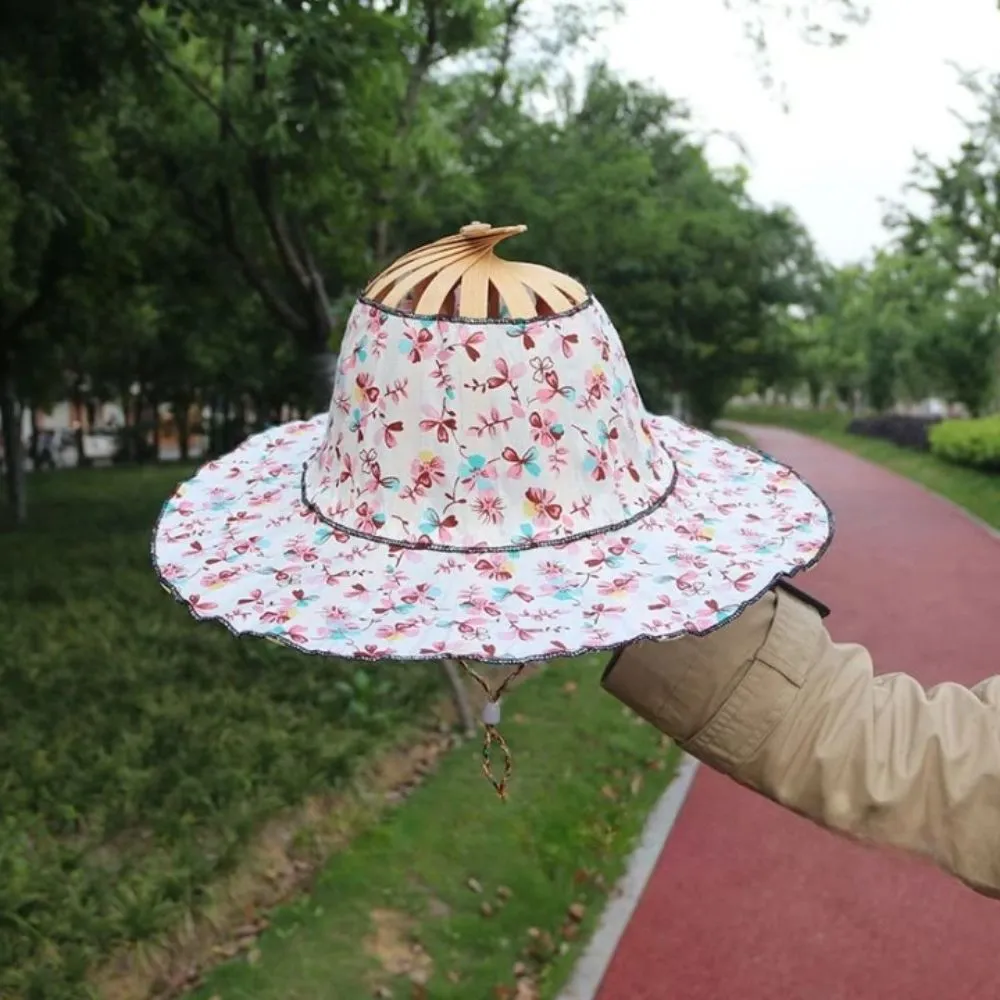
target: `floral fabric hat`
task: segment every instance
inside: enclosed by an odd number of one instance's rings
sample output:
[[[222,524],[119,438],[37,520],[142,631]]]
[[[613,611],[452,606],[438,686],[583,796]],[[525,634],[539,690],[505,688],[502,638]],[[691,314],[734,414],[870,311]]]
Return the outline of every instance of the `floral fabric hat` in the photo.
[[[832,516],[822,500],[792,470],[765,456],[645,409],[618,334],[600,303],[574,280],[547,268],[500,259],[492,248],[524,227],[498,229],[476,224],[407,255],[374,280],[358,300],[346,325],[328,413],[254,434],[233,452],[206,465],[166,502],[154,532],[153,558],[162,583],[199,619],[217,619],[237,634],[268,637],[307,652],[363,659],[452,659],[517,664],[616,647],[638,639],[703,634],[731,620],[781,578],[817,561],[832,537]],[[477,673],[494,704],[499,696]]]

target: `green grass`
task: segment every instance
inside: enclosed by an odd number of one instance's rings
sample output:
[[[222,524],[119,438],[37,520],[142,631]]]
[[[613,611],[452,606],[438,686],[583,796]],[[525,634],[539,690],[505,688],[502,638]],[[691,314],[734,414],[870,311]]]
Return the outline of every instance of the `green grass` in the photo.
[[[825,440],[870,461],[886,467],[919,483],[963,507],[992,526],[1000,528],[1000,476],[948,463],[928,453],[901,448],[888,442],[847,433],[848,416],[839,412],[804,410],[776,407],[733,407],[726,414],[727,419],[744,423],[787,427]]]
[[[249,957],[216,969],[193,997],[202,1000],[360,1000],[385,985],[396,998],[423,996],[444,1000],[514,997],[514,963],[523,962],[540,987],[540,997],[553,997],[571,969],[576,947],[587,935],[653,803],[670,780],[676,756],[649,725],[642,724],[599,688],[600,659],[585,658],[554,664],[507,697],[503,729],[516,760],[509,802],[502,804],[480,774],[478,748],[468,744],[446,757],[437,773],[383,824],[365,834],[327,866],[313,893],[282,909]],[[431,972],[425,992],[411,992],[406,971],[392,961],[406,958]],[[584,906],[581,926],[567,919],[567,909],[576,902]],[[482,893],[469,889],[470,878],[481,884]]]
[[[0,968],[0,996],[61,1000],[82,997],[86,970],[123,944],[152,940],[202,904],[208,885],[237,866],[249,839],[263,819],[311,794],[340,787],[400,721],[417,718],[441,692],[440,672],[422,665],[386,664],[373,671],[348,663],[298,655],[263,641],[238,641],[219,626],[196,622],[158,586],[149,562],[149,537],[159,507],[185,469],[162,467],[48,473],[29,477],[30,523],[21,531],[0,533]]]

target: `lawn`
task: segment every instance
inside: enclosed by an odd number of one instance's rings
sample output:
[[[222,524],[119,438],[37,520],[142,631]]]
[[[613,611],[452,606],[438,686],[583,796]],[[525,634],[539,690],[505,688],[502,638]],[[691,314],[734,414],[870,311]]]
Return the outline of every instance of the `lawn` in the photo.
[[[921,484],[964,508],[993,527],[1000,528],[1000,476],[948,463],[928,453],[905,449],[885,441],[847,433],[848,416],[837,412],[773,407],[733,407],[726,414],[726,419],[746,424],[782,426],[821,438],[870,461],[886,467]]]
[[[651,806],[671,779],[674,750],[599,689],[600,657],[553,664],[509,695],[504,729],[517,760],[509,803],[500,803],[479,772],[478,749],[468,742],[449,753],[435,722],[445,691],[441,673],[428,665],[384,664],[374,668],[299,655],[262,641],[238,641],[220,627],[197,623],[159,587],[149,564],[149,538],[158,507],[187,469],[176,467],[51,472],[30,477],[30,523],[22,531],[0,530],[0,685],[0,996],[26,1000],[133,999],[179,995],[208,966],[224,961],[197,997],[362,998],[382,984],[426,978],[433,997],[514,996],[516,961],[546,997],[566,975]],[[426,781],[396,809],[393,776],[410,772],[397,761],[434,747]],[[272,887],[274,858],[307,874]],[[219,888],[249,877],[254,891],[229,898]],[[310,895],[299,891],[332,852],[333,858]],[[274,901],[299,898],[266,918]],[[215,905],[246,898],[245,911]],[[370,780],[380,767],[389,775],[381,787]]]
[[[579,946],[588,936],[653,804],[669,783],[678,756],[662,737],[598,687],[603,658],[587,657],[552,664],[506,698],[504,730],[516,762],[508,801],[502,804],[480,774],[478,749],[470,744],[446,757],[435,774],[400,808],[331,861],[311,894],[277,912],[268,931],[245,956],[213,972],[193,1000],[357,1000],[373,996],[443,1000],[530,1000],[553,997],[569,974]]]
[[[28,528],[0,533],[0,859],[0,996],[61,1000],[85,996],[84,980],[89,968],[123,945],[152,941],[203,905],[209,885],[238,866],[248,843],[263,819],[310,796],[340,787],[401,721],[420,719],[443,689],[439,673],[428,666],[384,665],[375,672],[346,663],[300,656],[265,642],[239,642],[220,627],[196,623],[160,589],[149,564],[149,536],[159,506],[186,469],[162,468],[50,472],[29,477],[31,508]]]

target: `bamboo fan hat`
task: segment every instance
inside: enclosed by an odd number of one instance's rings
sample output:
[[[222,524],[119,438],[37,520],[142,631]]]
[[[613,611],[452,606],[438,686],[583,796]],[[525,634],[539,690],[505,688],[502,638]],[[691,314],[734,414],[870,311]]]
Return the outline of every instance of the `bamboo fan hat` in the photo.
[[[154,562],[162,583],[200,619],[219,619],[237,634],[265,636],[307,652],[365,659],[437,659],[517,664],[615,647],[634,640],[706,633],[736,616],[781,578],[815,563],[832,537],[832,515],[808,485],[776,461],[644,408],[619,336],[601,304],[576,280],[548,268],[499,258],[494,247],[525,228],[476,224],[403,256],[371,282],[352,310],[344,334],[328,413],[254,434],[233,452],[206,465],[167,501],[154,532]]]

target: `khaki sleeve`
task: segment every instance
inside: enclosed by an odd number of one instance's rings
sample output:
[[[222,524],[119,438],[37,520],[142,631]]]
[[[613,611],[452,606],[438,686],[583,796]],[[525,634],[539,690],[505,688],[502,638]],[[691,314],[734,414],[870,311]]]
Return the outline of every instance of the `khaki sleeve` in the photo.
[[[603,682],[606,688],[675,739],[692,755],[797,813],[849,837],[922,855],[982,893],[1000,896],[1000,676],[971,689],[949,682],[927,690],[905,673],[875,677],[871,658],[860,645],[833,643],[815,610],[780,590],[713,635],[659,644],[647,642],[625,652]],[[698,645],[714,640],[713,649]]]

